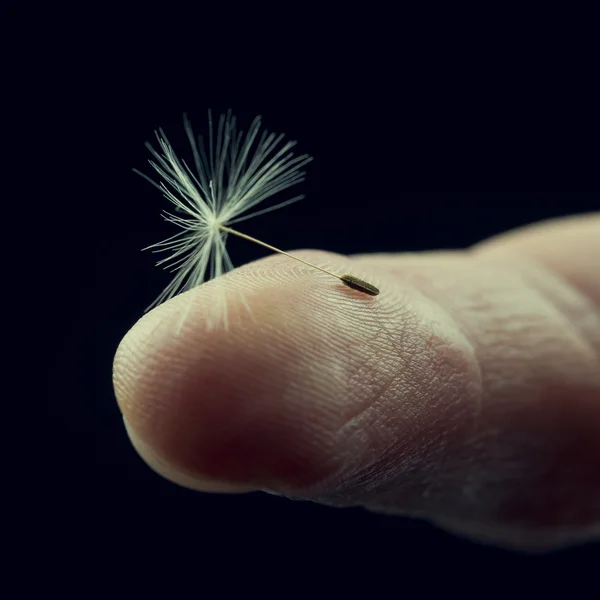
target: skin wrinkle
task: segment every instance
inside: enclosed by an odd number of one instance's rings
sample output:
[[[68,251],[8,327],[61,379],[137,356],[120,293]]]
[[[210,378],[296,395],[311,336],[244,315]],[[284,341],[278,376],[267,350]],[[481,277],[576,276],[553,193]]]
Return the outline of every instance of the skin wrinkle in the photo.
[[[375,406],[381,403],[387,392],[401,376],[402,371],[409,367],[411,352],[408,351],[409,346],[405,344],[399,349],[397,345],[393,343],[389,334],[384,326],[381,325],[369,344],[365,344],[358,360],[358,365],[352,367],[352,373],[356,374],[366,370],[365,377],[368,373],[369,379],[378,382],[384,373],[385,376],[375,391],[367,396],[368,402],[360,405],[346,416],[339,429],[339,435],[343,436],[345,428],[350,428],[360,423],[360,418]],[[374,342],[382,331],[393,350],[391,351],[383,346],[375,346]],[[409,326],[408,322],[402,329],[400,344],[403,344]],[[397,360],[401,361],[398,366],[393,363]],[[389,363],[390,368],[386,367]]]
[[[557,276],[568,281],[570,286],[586,296],[594,306],[600,306],[600,277],[592,275],[597,267],[600,250],[598,244],[600,225],[600,212],[575,215],[532,224],[493,237],[483,241],[474,246],[471,251],[489,256],[514,257],[518,260],[534,261],[543,265]]]
[[[574,337],[585,346],[590,355],[600,364],[600,309],[595,306],[585,292],[574,287],[569,280],[556,271],[549,268],[541,262],[531,259],[520,263],[523,273],[530,281],[530,285],[536,289],[539,294],[543,296],[548,304],[554,308],[557,318],[561,320],[564,326],[572,331]]]

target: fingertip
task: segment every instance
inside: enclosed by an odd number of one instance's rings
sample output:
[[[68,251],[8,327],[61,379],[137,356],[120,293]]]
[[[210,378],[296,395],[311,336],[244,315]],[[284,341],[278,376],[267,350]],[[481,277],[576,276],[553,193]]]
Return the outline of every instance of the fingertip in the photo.
[[[326,315],[336,310],[330,296],[336,282],[304,267],[299,268],[287,258],[270,257],[222,277],[227,291],[228,325],[221,321],[216,327],[207,328],[204,316],[219,292],[218,282],[210,282],[158,307],[143,317],[125,336],[115,356],[114,385],[119,405],[127,422],[132,442],[149,465],[169,479],[196,489],[207,489],[207,481],[247,490],[281,485],[285,479],[304,486],[330,467],[323,450],[328,432],[322,421],[334,418],[331,407],[310,395],[311,383],[317,384],[314,371],[327,378],[327,359],[316,369],[312,363],[322,344],[314,335],[329,320]],[[335,259],[335,255],[311,252],[302,254],[323,264]],[[182,313],[186,313],[184,326],[180,327]],[[329,300],[319,305],[318,299],[325,297]]]

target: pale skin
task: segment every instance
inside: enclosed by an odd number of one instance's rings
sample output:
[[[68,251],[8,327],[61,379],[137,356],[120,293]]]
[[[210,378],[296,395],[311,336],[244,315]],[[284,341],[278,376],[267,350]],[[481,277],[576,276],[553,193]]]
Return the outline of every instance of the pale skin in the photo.
[[[229,295],[230,328],[207,331],[202,327],[203,307],[210,306],[217,282],[208,283],[166,303],[144,316],[124,338],[115,357],[114,386],[133,446],[153,469],[175,483],[200,491],[237,493],[265,490],[339,506],[361,506],[374,511],[422,517],[454,532],[497,544],[525,549],[548,549],[600,537],[600,212],[538,224],[490,239],[464,251],[411,254],[345,256],[309,250],[293,254],[341,273],[356,273],[382,290],[373,299],[284,256],[275,254],[224,276],[228,289],[243,291],[253,318],[235,292]],[[180,335],[174,333],[183,305],[193,300],[193,307]]]

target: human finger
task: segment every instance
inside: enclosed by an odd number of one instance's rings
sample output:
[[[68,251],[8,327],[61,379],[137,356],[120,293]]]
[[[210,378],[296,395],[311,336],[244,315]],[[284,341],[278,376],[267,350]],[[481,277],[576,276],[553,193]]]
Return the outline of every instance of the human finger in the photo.
[[[265,489],[335,504],[355,505],[425,517],[476,536],[522,545],[551,543],[593,533],[600,520],[600,334],[598,268],[584,257],[600,256],[600,218],[591,216],[584,220],[549,224],[461,252],[351,258],[314,252],[301,253],[308,260],[372,280],[383,292],[376,298],[368,298],[280,257],[271,257],[229,273],[223,285],[243,294],[255,318],[233,320],[228,330],[205,331],[201,321],[220,282],[209,283],[160,307],[142,319],[123,340],[115,360],[115,388],[134,443],[152,466],[174,481],[199,489],[238,490]],[[177,336],[174,328],[185,302],[194,302],[183,331]],[[245,309],[232,293],[230,312],[242,316]]]

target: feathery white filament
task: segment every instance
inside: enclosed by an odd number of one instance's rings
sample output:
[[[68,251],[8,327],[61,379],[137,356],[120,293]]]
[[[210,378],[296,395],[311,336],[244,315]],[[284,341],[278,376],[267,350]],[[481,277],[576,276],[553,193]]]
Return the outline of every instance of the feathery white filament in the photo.
[[[256,117],[245,137],[243,131],[237,131],[236,118],[230,113],[220,116],[215,140],[212,117],[209,111],[209,129],[208,152],[201,136],[195,137],[189,120],[184,115],[184,125],[193,155],[195,171],[177,156],[161,128],[156,133],[160,151],[147,144],[155,160],[148,160],[160,177],[158,183],[136,170],[141,175],[161,190],[163,194],[176,208],[178,215],[165,212],[163,217],[183,230],[166,240],[149,246],[155,252],[169,252],[168,256],[158,262],[175,273],[173,280],[148,309],[152,308],[181,292],[194,288],[209,278],[215,278],[234,268],[225,247],[228,234],[220,227],[239,222],[300,200],[304,196],[298,196],[270,207],[247,214],[249,210],[278,193],[304,180],[304,173],[300,170],[313,159],[306,154],[296,157],[291,150],[297,143],[293,141],[283,142],[284,136],[263,131],[259,138],[262,118]],[[214,317],[227,319],[225,301],[220,308],[222,314]]]

